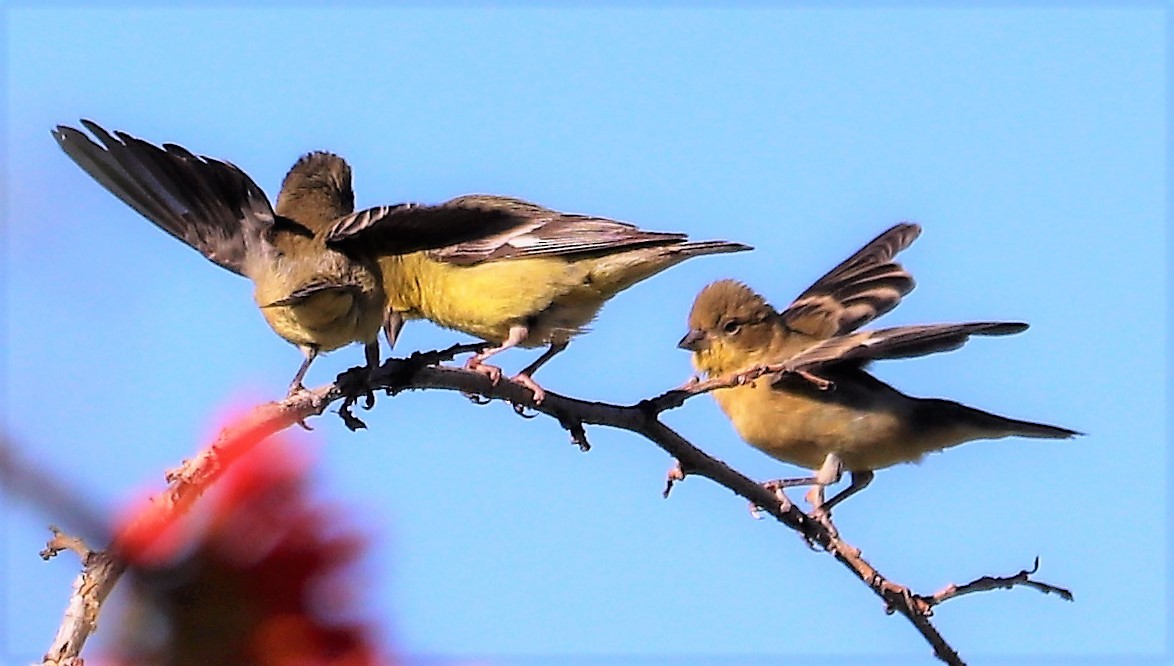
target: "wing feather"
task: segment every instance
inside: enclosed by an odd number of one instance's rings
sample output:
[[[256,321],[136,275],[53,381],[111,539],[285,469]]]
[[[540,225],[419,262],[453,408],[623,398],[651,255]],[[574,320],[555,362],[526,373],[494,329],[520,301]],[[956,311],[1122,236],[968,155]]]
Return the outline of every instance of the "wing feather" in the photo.
[[[328,233],[327,242],[335,245],[360,244],[367,251],[382,253],[402,253],[427,250],[434,259],[460,265],[469,265],[489,261],[548,256],[570,256],[599,253],[603,254],[642,246],[675,244],[686,241],[685,234],[642,231],[634,225],[605,218],[563,213],[520,199],[489,195],[468,195],[435,205],[407,204],[387,207],[383,214],[342,220]]]
[[[914,278],[899,264],[893,261],[896,254],[910,245],[920,235],[920,225],[902,222],[885,231],[815,282],[781,313],[785,325],[789,328],[817,338],[828,338],[853,331],[895,307],[915,286]]]
[[[82,169],[110,192],[163,230],[226,269],[244,275],[249,248],[262,239],[264,232],[274,224],[273,210],[266,196],[250,177],[233,164],[194,154],[175,144],[155,145],[121,132],[110,133],[91,121],[83,120],[82,124],[102,143],[95,142],[81,131],[67,126],[59,126],[52,132],[62,150]]]
[[[807,348],[785,361],[787,368],[793,370],[809,370],[828,365],[849,362],[863,364],[874,360],[908,358],[955,350],[964,345],[972,335],[999,336],[1019,333],[1027,329],[1029,324],[1018,322],[972,322],[902,326],[834,337]]]

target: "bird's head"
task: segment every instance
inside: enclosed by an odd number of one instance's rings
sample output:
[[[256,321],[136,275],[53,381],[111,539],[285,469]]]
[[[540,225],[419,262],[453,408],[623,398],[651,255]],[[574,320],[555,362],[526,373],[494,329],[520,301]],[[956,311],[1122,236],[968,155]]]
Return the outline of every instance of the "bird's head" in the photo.
[[[351,168],[343,158],[330,152],[316,151],[303,155],[292,167],[283,181],[275,209],[278,214],[315,227],[354,211],[354,199]]]
[[[732,280],[722,280],[706,286],[697,296],[688,319],[689,330],[679,343],[679,347],[693,352],[693,362],[696,369],[712,376],[738,371],[757,363],[760,356],[767,352],[774,335],[775,321],[778,315],[766,300],[742,283]]]

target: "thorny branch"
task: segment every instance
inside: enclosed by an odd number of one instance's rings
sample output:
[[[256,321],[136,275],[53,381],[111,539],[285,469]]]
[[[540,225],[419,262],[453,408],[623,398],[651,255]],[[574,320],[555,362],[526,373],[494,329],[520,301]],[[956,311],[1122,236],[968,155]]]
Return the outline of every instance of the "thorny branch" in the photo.
[[[735,375],[686,385],[632,405],[585,401],[549,392],[542,404],[534,404],[530,390],[507,380],[495,384],[484,374],[437,365],[461,353],[478,350],[481,345],[458,345],[448,349],[386,360],[365,382],[353,371],[344,372],[335,383],[299,393],[282,401],[263,404],[218,434],[216,441],[166,476],[169,484],[156,501],[182,513],[220,476],[225,464],[218,455],[220,443],[242,437],[255,442],[322,413],[330,405],[340,401],[339,414],[352,430],[364,425],[350,410],[361,397],[369,406],[375,389],[393,395],[406,390],[452,390],[511,403],[520,412],[523,407],[553,417],[570,433],[572,441],[585,451],[589,446],[584,425],[601,425],[626,430],[643,436],[675,459],[664,493],[666,498],[675,484],[690,475],[708,478],[732,491],[799,534],[812,546],[825,551],[854,573],[885,605],[886,613],[899,613],[912,623],[942,662],[955,666],[965,663],[930,622],[934,607],[948,600],[968,593],[1024,586],[1072,600],[1070,591],[1029,578],[1038,569],[1038,557],[1032,568],[1007,577],[985,576],[960,586],[950,585],[933,595],[914,594],[906,586],[890,581],[862,557],[862,552],[767,488],[697,448],[659,420],[661,412],[682,406],[689,398],[719,388],[743,384],[769,374],[803,371],[779,366],[765,366]],[[79,655],[86,639],[96,628],[99,608],[125,569],[113,553],[89,550],[83,543],[56,532],[46,552],[68,548],[82,554],[83,570],[75,583],[63,623],[41,666],[74,666],[81,663]],[[0,480],[6,475],[8,458],[0,447]]]

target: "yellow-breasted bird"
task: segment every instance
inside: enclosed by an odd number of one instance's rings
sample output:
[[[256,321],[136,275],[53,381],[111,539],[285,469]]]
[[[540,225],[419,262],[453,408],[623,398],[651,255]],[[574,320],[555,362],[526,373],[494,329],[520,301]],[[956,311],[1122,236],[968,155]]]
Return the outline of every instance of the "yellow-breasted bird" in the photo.
[[[407,254],[382,253],[380,260],[389,307],[386,336],[393,343],[405,320],[425,318],[439,325],[474,335],[495,345],[470,358],[466,366],[498,379],[502,370],[484,363],[487,358],[514,346],[529,347],[548,346],[547,350],[513,379],[532,390],[538,403],[545,393],[531,378],[538,368],[566,347],[571,337],[583,333],[607,300],[621,291],[693,256],[749,250],[750,246],[726,241],[689,242],[685,234],[646,231],[629,224],[605,218],[560,212],[517,198],[479,194],[459,197],[429,208],[437,219],[454,214],[473,215],[487,227],[481,236],[436,249]],[[395,232],[381,232],[379,227],[397,224],[396,215],[357,219],[341,228],[348,233],[361,233],[378,246],[378,238]]]
[[[314,357],[356,341],[364,344],[368,370],[379,362],[378,335],[387,305],[376,249],[381,253],[412,252],[461,242],[505,227],[501,223],[451,211],[432,214],[433,208],[404,205],[374,207],[355,213],[351,169],[341,157],[327,152],[310,152],[299,159],[284,178],[275,207],[249,176],[231,163],[192,153],[177,144],[154,145],[120,131],[112,134],[89,120],[81,122],[101,143],[97,143],[77,129],[59,125],[52,134],[66,154],[101,185],[167,233],[195,249],[215,264],[254,281],[254,298],[265,319],[278,335],[298,347],[306,357],[290,385],[291,393],[301,388],[301,382]],[[378,230],[377,243],[370,243],[363,230]]]
[[[765,299],[741,283],[726,279],[708,285],[697,296],[688,319],[689,330],[678,346],[691,351],[694,368],[709,376],[724,376],[768,364],[785,364],[789,374],[712,392],[742,439],[774,458],[819,472],[812,477],[779,481],[780,486],[814,485],[808,496],[817,516],[828,516],[832,507],[866,486],[874,477],[873,471],[899,463],[916,462],[926,454],[974,440],[1019,436],[1038,438],[1068,438],[1081,433],[1065,428],[1006,418],[947,400],[910,397],[878,380],[864,369],[870,360],[918,356],[960,347],[972,335],[1005,335],[1024,331],[1028,324],[1005,322],[918,325],[859,332],[855,330],[896,306],[914,286],[913,277],[892,259],[920,234],[919,226],[905,223],[894,226],[817,281],[784,310],[776,311]],[[837,481],[844,470],[851,473],[849,486],[824,503],[822,488]]]

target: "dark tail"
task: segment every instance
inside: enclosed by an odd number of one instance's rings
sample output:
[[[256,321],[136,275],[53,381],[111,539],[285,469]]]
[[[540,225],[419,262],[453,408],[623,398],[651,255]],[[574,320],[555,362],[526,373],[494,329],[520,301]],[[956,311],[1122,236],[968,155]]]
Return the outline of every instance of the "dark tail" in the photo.
[[[952,401],[937,399],[922,399],[915,414],[918,427],[946,431],[960,431],[965,437],[962,441],[973,439],[992,439],[1010,436],[1053,439],[1066,439],[1085,434],[1074,430],[1057,426],[1008,418],[987,412]]]

